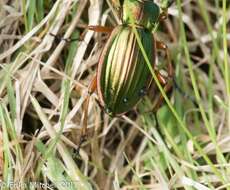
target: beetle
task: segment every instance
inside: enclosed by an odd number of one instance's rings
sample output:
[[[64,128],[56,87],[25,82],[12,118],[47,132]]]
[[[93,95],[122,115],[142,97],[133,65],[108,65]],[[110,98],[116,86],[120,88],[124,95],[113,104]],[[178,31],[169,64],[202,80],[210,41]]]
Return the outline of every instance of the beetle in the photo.
[[[117,116],[126,113],[134,107],[146,93],[150,86],[154,81],[151,73],[146,63],[140,48],[137,42],[137,39],[133,30],[133,25],[134,25],[140,38],[145,51],[151,63],[155,73],[158,79],[163,86],[165,91],[169,90],[172,85],[173,68],[170,59],[167,47],[163,42],[157,41],[152,31],[158,22],[166,18],[167,13],[164,11],[160,13],[160,9],[158,5],[152,1],[148,0],[111,0],[120,14],[122,24],[117,26],[113,29],[107,27],[97,26],[89,26],[88,29],[98,32],[109,32],[110,35],[103,49],[99,59],[96,76],[93,79],[88,88],[88,95],[84,103],[84,111],[82,132],[81,136],[83,140],[86,134],[87,124],[88,105],[90,96],[93,92],[97,91],[99,105],[111,116]],[[167,60],[167,79],[158,71],[155,62],[157,48],[164,50]],[[158,106],[163,99],[161,95]]]

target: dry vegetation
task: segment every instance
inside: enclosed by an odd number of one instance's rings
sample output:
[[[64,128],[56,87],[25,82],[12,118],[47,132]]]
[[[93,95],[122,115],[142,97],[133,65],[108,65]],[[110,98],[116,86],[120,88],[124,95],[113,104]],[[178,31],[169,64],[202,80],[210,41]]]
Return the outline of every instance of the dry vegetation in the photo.
[[[145,111],[150,109],[158,89],[149,92],[149,98],[144,98],[134,110],[121,117],[110,118],[97,104],[97,94],[93,94],[90,100],[88,123],[88,140],[83,143],[79,155],[77,151],[82,123],[83,107],[83,102],[87,95],[87,87],[90,81],[95,74],[99,57],[108,35],[95,33],[84,28],[88,25],[99,25],[116,26],[119,22],[118,16],[112,8],[109,0],[59,0],[55,1],[43,0],[32,1],[0,0],[0,135],[0,169],[2,169],[2,186],[7,184],[16,185],[11,189],[32,189],[32,182],[42,182],[35,189],[43,185],[44,189],[49,187],[60,189],[149,189],[155,190],[164,189],[197,189],[201,190],[214,189],[230,189],[230,166],[229,162],[230,138],[230,61],[229,53],[230,41],[230,9],[229,0],[177,0],[169,9],[169,16],[168,20],[160,24],[156,36],[168,45],[175,70],[175,80],[180,89],[175,87],[168,95],[168,101],[155,113]],[[163,56],[159,53],[158,62],[164,62]],[[66,39],[78,39],[82,40],[70,41]]]

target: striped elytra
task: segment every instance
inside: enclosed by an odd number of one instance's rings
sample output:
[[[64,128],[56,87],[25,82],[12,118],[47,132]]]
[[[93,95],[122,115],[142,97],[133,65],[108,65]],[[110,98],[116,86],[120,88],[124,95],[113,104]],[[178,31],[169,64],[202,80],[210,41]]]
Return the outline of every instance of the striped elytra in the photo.
[[[100,104],[105,109],[108,114],[113,115],[117,115],[122,114],[128,111],[133,108],[142,97],[149,86],[151,81],[151,74],[143,56],[135,35],[131,26],[126,25],[122,25],[116,27],[112,32],[109,39],[106,44],[103,50],[99,60],[97,75],[97,88],[99,99]],[[155,47],[154,38],[150,30],[146,29],[142,27],[137,27],[136,29],[140,38],[146,53],[150,62],[154,65],[155,53]]]

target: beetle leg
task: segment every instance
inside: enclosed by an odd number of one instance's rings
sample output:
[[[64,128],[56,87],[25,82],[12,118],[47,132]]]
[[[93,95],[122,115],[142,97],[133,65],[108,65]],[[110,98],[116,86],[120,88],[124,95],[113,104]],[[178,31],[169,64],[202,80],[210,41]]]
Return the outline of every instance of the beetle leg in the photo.
[[[89,26],[85,26],[82,28],[88,28],[86,29],[94,31],[96,32],[107,33],[111,33],[113,29],[112,27],[98,26],[94,25],[96,26],[91,25]],[[58,40],[60,41],[62,40],[68,43],[75,41],[83,41],[84,37],[86,33],[86,31],[84,31],[80,36],[79,38],[63,38],[59,36],[52,33],[49,34],[54,37]]]
[[[96,25],[90,25],[85,27],[83,27],[89,30],[91,30],[95,32],[105,33],[109,33],[110,34],[113,30],[115,28],[111,27],[108,27]],[[81,35],[80,38],[83,39],[87,31],[86,29]]]
[[[167,71],[170,79],[171,78],[173,77],[173,72],[174,74],[172,63],[170,57],[170,56],[167,45],[160,41],[156,41],[156,47],[157,49],[161,49],[161,50],[165,51],[165,53],[167,61],[167,68],[168,66]]]
[[[54,33],[48,33],[56,39],[56,40],[61,41],[65,41],[66,43],[70,43],[74,41],[83,41],[83,36],[81,36],[78,38],[67,38],[61,37],[58,35],[52,34]]]
[[[162,21],[168,18],[168,7],[169,7],[173,4],[175,0],[170,0],[168,3],[167,7],[162,9],[162,13],[160,13],[159,17],[159,21]]]
[[[166,92],[170,90],[173,85],[180,93],[186,97],[187,97],[192,101],[194,105],[198,105],[197,104],[194,98],[184,92],[183,91],[176,82],[174,78],[173,79],[174,70],[171,61],[169,52],[167,47],[164,43],[160,41],[156,41],[156,48],[159,49],[163,49],[161,50],[165,51],[167,61],[168,69],[167,68],[168,78],[169,78],[167,83],[170,83],[169,87],[164,87],[166,88]],[[162,81],[166,81],[166,79],[158,72],[160,71],[155,71],[158,79],[161,84],[167,86],[167,84]],[[163,101],[163,100],[163,97],[162,97],[158,99],[162,99],[158,101]],[[160,106],[160,103],[159,104]]]
[[[170,57],[169,52],[167,47],[168,46],[163,43],[164,42],[156,41],[156,48],[165,51],[165,53],[167,61],[167,69],[168,77],[166,80],[165,77],[162,75],[161,75],[159,71],[156,71],[156,74],[159,81],[164,87],[163,88],[166,93],[172,88],[173,80],[173,72],[174,74],[173,68]],[[153,110],[156,111],[160,106],[164,99],[162,95],[163,94],[161,94]]]
[[[83,103],[83,109],[84,113],[83,118],[83,125],[81,131],[80,140],[79,145],[77,149],[77,151],[78,153],[82,144],[86,139],[87,133],[87,125],[88,113],[88,109],[90,97],[94,91],[95,91],[97,87],[96,76],[95,76],[90,83],[90,84],[88,88],[88,94],[86,98]]]
[[[167,81],[164,76],[160,75],[162,74],[157,70],[155,70],[155,71],[157,78],[162,85],[165,86],[167,83]]]
[[[87,29],[97,32],[106,33],[111,33],[114,28],[112,27],[99,26],[95,25],[90,25],[92,26],[88,26]]]
[[[160,22],[166,20],[168,17],[168,13],[167,9],[164,9],[162,12],[161,14],[160,12],[159,19]]]
[[[164,96],[163,98],[162,93],[158,98],[157,103],[156,101],[156,105],[154,105],[153,111],[156,112],[161,105],[164,99]],[[164,86],[163,90],[164,88],[165,93],[167,93],[172,87],[172,82],[166,82],[168,83]]]

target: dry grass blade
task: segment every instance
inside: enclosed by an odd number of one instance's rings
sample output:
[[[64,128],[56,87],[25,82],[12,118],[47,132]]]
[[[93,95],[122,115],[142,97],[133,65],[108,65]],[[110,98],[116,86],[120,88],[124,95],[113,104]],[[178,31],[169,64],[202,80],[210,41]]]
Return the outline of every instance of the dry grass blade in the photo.
[[[166,94],[161,84],[169,78],[164,51],[157,51],[153,74],[157,74],[156,69],[165,78],[164,81],[153,80],[149,90],[133,109],[123,115],[112,117],[107,113],[107,106],[100,105],[100,89],[90,95],[88,111],[88,117],[84,119],[84,109],[85,101],[89,96],[89,84],[93,77],[99,72],[97,84],[101,84],[99,78],[106,81],[105,92],[112,94],[122,86],[114,87],[111,78],[120,82],[123,76],[130,76],[122,73],[127,67],[126,60],[131,61],[131,54],[123,59],[125,48],[134,47],[127,38],[118,44],[109,33],[90,31],[88,25],[102,25],[110,28],[120,25],[119,33],[128,26],[132,29],[139,52],[146,58],[144,62],[152,68],[146,48],[139,38],[144,36],[138,34],[136,30],[148,32],[148,29],[143,30],[144,23],[134,24],[129,14],[125,14],[131,4],[143,2],[147,4],[154,1],[134,0],[66,0],[48,1],[40,0],[34,1],[0,0],[0,173],[0,188],[3,184],[8,189],[14,185],[14,189],[84,189],[113,190],[168,189],[230,190],[230,166],[229,162],[230,148],[229,144],[230,112],[230,2],[226,0],[196,0],[174,0],[155,0],[162,12],[168,3],[172,4],[168,10],[168,19],[155,23],[153,31],[155,40],[166,42],[174,69],[175,88]],[[99,59],[105,57],[105,63],[116,59],[110,68],[114,73],[102,73],[98,66]],[[81,136],[82,123],[87,120],[88,124],[86,141],[82,142],[80,151],[78,152]],[[153,113],[152,107],[163,94],[165,102]],[[104,47],[108,47],[108,53],[117,50],[113,57],[102,53]],[[132,80],[126,80],[133,84],[138,82],[133,71]],[[116,98],[126,104],[131,99]],[[124,7],[120,3],[131,3]],[[123,65],[116,64],[122,59]],[[129,66],[135,65],[129,61]],[[111,81],[111,89],[107,88],[110,84]],[[116,39],[123,35],[119,34]]]

